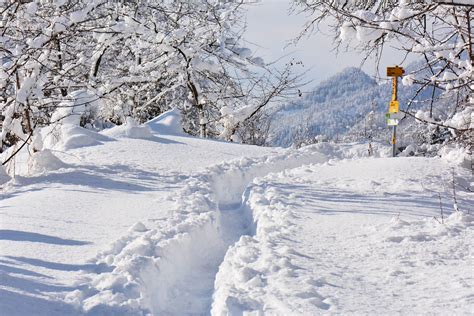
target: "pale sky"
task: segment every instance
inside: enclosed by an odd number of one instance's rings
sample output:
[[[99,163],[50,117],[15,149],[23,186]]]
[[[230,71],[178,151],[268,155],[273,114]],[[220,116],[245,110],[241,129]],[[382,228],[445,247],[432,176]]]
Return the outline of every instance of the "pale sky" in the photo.
[[[333,51],[332,39],[330,35],[316,34],[308,38],[304,38],[297,46],[291,45],[285,48],[289,40],[298,35],[306,18],[302,15],[287,15],[291,0],[261,0],[261,3],[251,7],[247,16],[247,31],[245,37],[250,43],[254,43],[259,46],[248,45],[256,54],[263,57],[267,62],[278,58],[286,54],[292,54],[286,60],[292,57],[303,62],[305,69],[313,68],[307,75],[307,79],[314,80],[312,86],[321,81],[326,79],[347,67],[352,66],[359,67],[362,57],[356,53],[349,53],[340,51],[338,55]],[[384,56],[381,66],[382,73],[386,66],[391,66],[399,63],[402,59],[401,55],[393,51]],[[370,75],[375,75],[375,65],[373,61],[367,61],[362,69]]]

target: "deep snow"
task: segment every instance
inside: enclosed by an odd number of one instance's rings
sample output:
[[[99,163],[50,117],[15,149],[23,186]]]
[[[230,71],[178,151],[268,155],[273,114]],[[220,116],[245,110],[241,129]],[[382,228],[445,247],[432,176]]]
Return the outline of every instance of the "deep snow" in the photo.
[[[99,134],[71,126],[62,126],[64,139],[44,139],[45,150],[27,158],[26,154],[17,158],[16,171],[22,175],[2,185],[0,204],[0,309],[2,315],[144,315],[228,314],[257,313],[286,315],[293,314],[470,314],[474,307],[472,261],[473,218],[465,213],[474,211],[472,194],[463,189],[473,185],[470,171],[453,162],[458,156],[451,154],[450,161],[438,158],[384,158],[387,150],[380,145],[376,157],[366,158],[366,144],[337,145],[324,143],[297,150],[254,147],[188,137],[179,133],[177,114],[170,112],[142,127],[132,122]],[[457,204],[462,212],[453,212],[452,179],[454,169]],[[9,179],[0,173],[3,183]]]
[[[322,164],[305,166],[254,180],[248,191],[246,210],[252,213],[254,234],[242,238],[228,251],[217,275],[212,313],[217,315],[256,312],[287,315],[292,314],[312,315],[322,313],[339,314],[468,314],[473,312],[473,281],[472,240],[474,236],[474,217],[460,212],[453,212],[449,186],[451,175],[448,165],[438,159],[410,158],[400,159],[382,158],[333,161]],[[458,193],[457,199],[464,211],[473,210],[472,194]],[[441,220],[438,192],[445,212]],[[470,173],[458,170],[467,177]]]
[[[208,166],[245,156],[249,157],[279,152],[275,149],[239,145],[185,137],[154,134],[153,138],[140,139],[124,137],[110,138],[100,143],[92,143],[86,139],[90,131],[81,131],[53,147],[52,153],[61,159],[64,165],[62,169],[31,174],[27,167],[33,161],[36,166],[38,159],[28,161],[22,157],[17,158],[16,170],[23,174],[2,186],[0,205],[0,310],[8,315],[62,315],[71,313],[71,308],[62,303],[62,297],[81,286],[76,284],[83,276],[84,272],[101,272],[103,268],[91,259],[121,237],[133,225],[139,221],[150,227],[166,219],[176,203],[168,196],[183,186],[186,179]],[[42,162],[46,170],[51,168],[51,159]],[[71,144],[80,137],[86,141]],[[64,148],[64,144],[71,145],[70,149]],[[95,139],[102,139],[98,133]],[[92,146],[80,147],[91,143]]]

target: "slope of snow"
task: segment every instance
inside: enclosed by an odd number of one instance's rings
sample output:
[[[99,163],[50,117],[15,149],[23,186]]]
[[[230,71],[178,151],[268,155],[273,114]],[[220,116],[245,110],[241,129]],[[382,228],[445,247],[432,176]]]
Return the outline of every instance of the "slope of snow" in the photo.
[[[410,158],[387,158],[390,149],[374,144],[377,158],[366,158],[366,144],[336,144],[323,143],[298,150],[254,147],[176,135],[177,115],[170,113],[143,126],[131,124],[99,133],[77,129],[55,142],[44,142],[47,149],[30,157],[26,153],[16,158],[15,169],[21,174],[2,186],[0,205],[0,310],[7,315],[139,315],[240,314],[250,312],[273,314],[363,313],[450,312],[465,313],[473,306],[469,254],[473,231],[472,217],[452,212],[451,164],[440,159]],[[470,186],[467,170],[460,168],[454,171],[458,185],[457,204],[464,211],[473,209],[472,197],[461,188]],[[70,142],[76,135],[98,141]],[[444,214],[440,215],[440,197]]]
[[[287,315],[311,315],[323,313],[358,314],[422,314],[429,313],[452,314],[469,314],[473,309],[472,239],[474,235],[474,216],[453,211],[450,189],[451,175],[449,166],[438,159],[410,158],[398,159],[381,158],[333,161],[323,164],[306,166],[256,179],[248,190],[245,207],[253,219],[253,234],[242,238],[228,250],[216,278],[212,315],[252,313]],[[465,212],[474,210],[473,194],[458,193],[457,200]],[[468,178],[470,172],[460,169],[460,173]],[[444,212],[442,220],[439,198]]]
[[[155,315],[166,314],[186,314],[190,313],[207,314],[210,308],[213,290],[214,277],[228,247],[234,243],[242,235],[247,233],[247,219],[244,213],[239,211],[242,193],[254,177],[312,162],[321,162],[328,159],[313,147],[302,151],[256,158],[244,158],[205,169],[202,173],[196,174],[185,182],[184,188],[169,198],[176,202],[168,218],[161,221],[151,229],[132,230],[120,239],[108,250],[100,254],[96,264],[110,267],[110,272],[91,276],[89,289],[69,295],[68,300],[79,303],[85,312],[100,313],[112,310],[116,313],[138,314],[150,312]]]
[[[28,159],[18,156],[15,169],[23,174],[2,186],[0,197],[0,309],[9,315],[71,315],[71,306],[63,303],[62,297],[79,288],[78,281],[85,271],[95,273],[101,272],[106,268],[90,260],[119,238],[134,224],[139,221],[151,228],[168,216],[176,203],[167,196],[186,185],[186,179],[209,166],[244,156],[251,157],[271,154],[280,150],[196,139],[188,137],[153,135],[152,139],[112,138],[107,136],[107,141],[84,147],[73,146],[66,150],[60,144],[50,152],[62,161],[62,165],[55,165],[58,169],[51,171],[53,157],[44,157],[47,151]],[[90,138],[100,139],[105,136],[96,133]]]
[[[101,132],[101,134],[106,135],[110,137],[117,138],[126,138],[147,139],[153,139],[153,135],[149,126],[145,125],[140,125],[136,124],[132,118],[128,118],[125,124],[107,129]]]

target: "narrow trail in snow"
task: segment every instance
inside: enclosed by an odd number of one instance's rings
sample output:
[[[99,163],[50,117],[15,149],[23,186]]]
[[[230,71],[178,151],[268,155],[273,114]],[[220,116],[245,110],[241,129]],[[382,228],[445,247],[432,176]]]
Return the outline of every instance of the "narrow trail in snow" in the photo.
[[[199,245],[199,250],[187,261],[185,270],[182,270],[178,282],[173,283],[168,290],[168,299],[160,301],[154,310],[158,310],[160,314],[184,315],[188,314],[199,315],[210,315],[212,307],[216,276],[228,250],[243,236],[252,234],[251,227],[252,221],[245,209],[246,205],[245,191],[255,179],[266,176],[273,173],[291,169],[312,162],[321,162],[327,159],[321,155],[300,157],[290,161],[279,161],[261,166],[250,164],[250,168],[236,171],[232,168],[225,173],[212,177],[213,193],[217,209],[217,233],[218,242],[213,242],[208,245]],[[200,243],[198,237],[193,243]],[[202,238],[206,240],[212,240],[212,238]],[[208,232],[212,234],[216,232]]]
[[[327,157],[313,148],[290,153],[254,158],[245,158],[209,167],[202,173],[188,179],[182,190],[170,197],[176,204],[169,217],[152,230],[141,224],[132,229],[108,250],[98,255],[96,263],[106,263],[113,271],[92,276],[88,283],[88,290],[79,295],[84,312],[92,314],[109,312],[131,314],[174,315],[210,315],[215,289],[215,279],[228,250],[245,235],[249,235],[252,221],[246,208],[243,196],[248,186],[257,178],[311,163],[321,163],[327,161]],[[109,293],[114,293],[113,299],[108,298]]]
[[[180,277],[180,280],[173,285],[170,297],[166,302],[166,306],[160,306],[160,310],[165,314],[182,315],[188,314],[199,315],[209,315],[211,309],[215,278],[221,264],[229,247],[236,243],[240,237],[249,233],[248,228],[248,224],[243,212],[241,204],[232,204],[228,205],[219,205],[219,231],[220,245],[209,245],[205,251],[188,262],[187,268]]]
[[[272,173],[290,169],[300,166],[309,162],[306,156],[306,159],[297,159],[292,162],[278,163],[260,168],[254,166],[247,170],[232,171],[213,177],[214,196],[217,210],[217,235],[210,238],[203,238],[203,240],[211,240],[217,236],[218,242],[212,242],[207,245],[199,245],[199,250],[186,262],[186,266],[179,277],[179,281],[175,282],[168,289],[168,298],[157,303],[155,311],[159,310],[159,314],[187,315],[210,315],[212,307],[216,276],[228,250],[243,236],[252,234],[251,229],[252,220],[244,208],[246,204],[245,192],[254,179],[266,176]],[[200,242],[198,237],[193,243]],[[319,161],[325,160],[319,156]],[[208,232],[212,234],[216,232]]]

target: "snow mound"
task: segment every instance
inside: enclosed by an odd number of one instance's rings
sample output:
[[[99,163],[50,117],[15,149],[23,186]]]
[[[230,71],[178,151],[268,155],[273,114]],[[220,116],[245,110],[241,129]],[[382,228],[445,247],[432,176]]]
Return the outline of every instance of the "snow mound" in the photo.
[[[79,90],[71,93],[69,99],[62,102],[58,108],[53,114],[51,120],[58,123],[53,125],[46,127],[41,130],[42,141],[45,148],[61,150],[66,150],[83,147],[98,145],[105,141],[109,141],[113,139],[82,127],[80,125],[83,115],[96,111],[100,103],[99,98],[94,92],[86,90]]]
[[[134,224],[129,230],[132,232],[143,232],[147,231],[147,229],[145,225],[141,222],[138,222]]]
[[[84,89],[83,89],[69,93],[69,99],[61,102],[52,116],[51,121],[60,123],[64,125],[70,125],[79,126],[82,116],[87,113],[96,111],[100,104],[99,97],[95,92]]]
[[[181,114],[179,110],[175,108],[175,109],[165,112],[159,116],[147,122],[146,125],[148,125],[152,131],[159,134],[168,135],[185,135],[185,134],[182,128],[182,123]]]
[[[50,171],[54,171],[68,166],[58,158],[50,151],[50,150],[46,149],[35,153],[30,157],[28,165],[29,165],[29,170],[30,174],[40,173]]]
[[[418,242],[438,241],[443,238],[448,237],[453,237],[459,235],[467,229],[474,229],[474,216],[460,211],[455,211],[448,216],[429,218],[418,221],[414,221],[402,220],[398,218],[393,218],[389,226],[384,228],[380,227],[379,231],[381,232],[380,239],[387,242],[401,243]]]
[[[77,126],[66,124],[68,125],[59,125],[46,128],[42,130],[44,148],[63,150],[68,150],[82,147],[99,145],[107,141],[112,141],[113,139],[105,135]]]
[[[154,137],[149,126],[147,125],[138,125],[132,118],[128,118],[125,124],[113,127],[105,130],[100,133],[110,137],[117,138],[123,138],[146,139],[150,139]]]
[[[468,148],[457,146],[446,146],[440,149],[440,154],[442,159],[449,163],[470,169],[471,167],[471,160],[472,158],[469,152]]]

